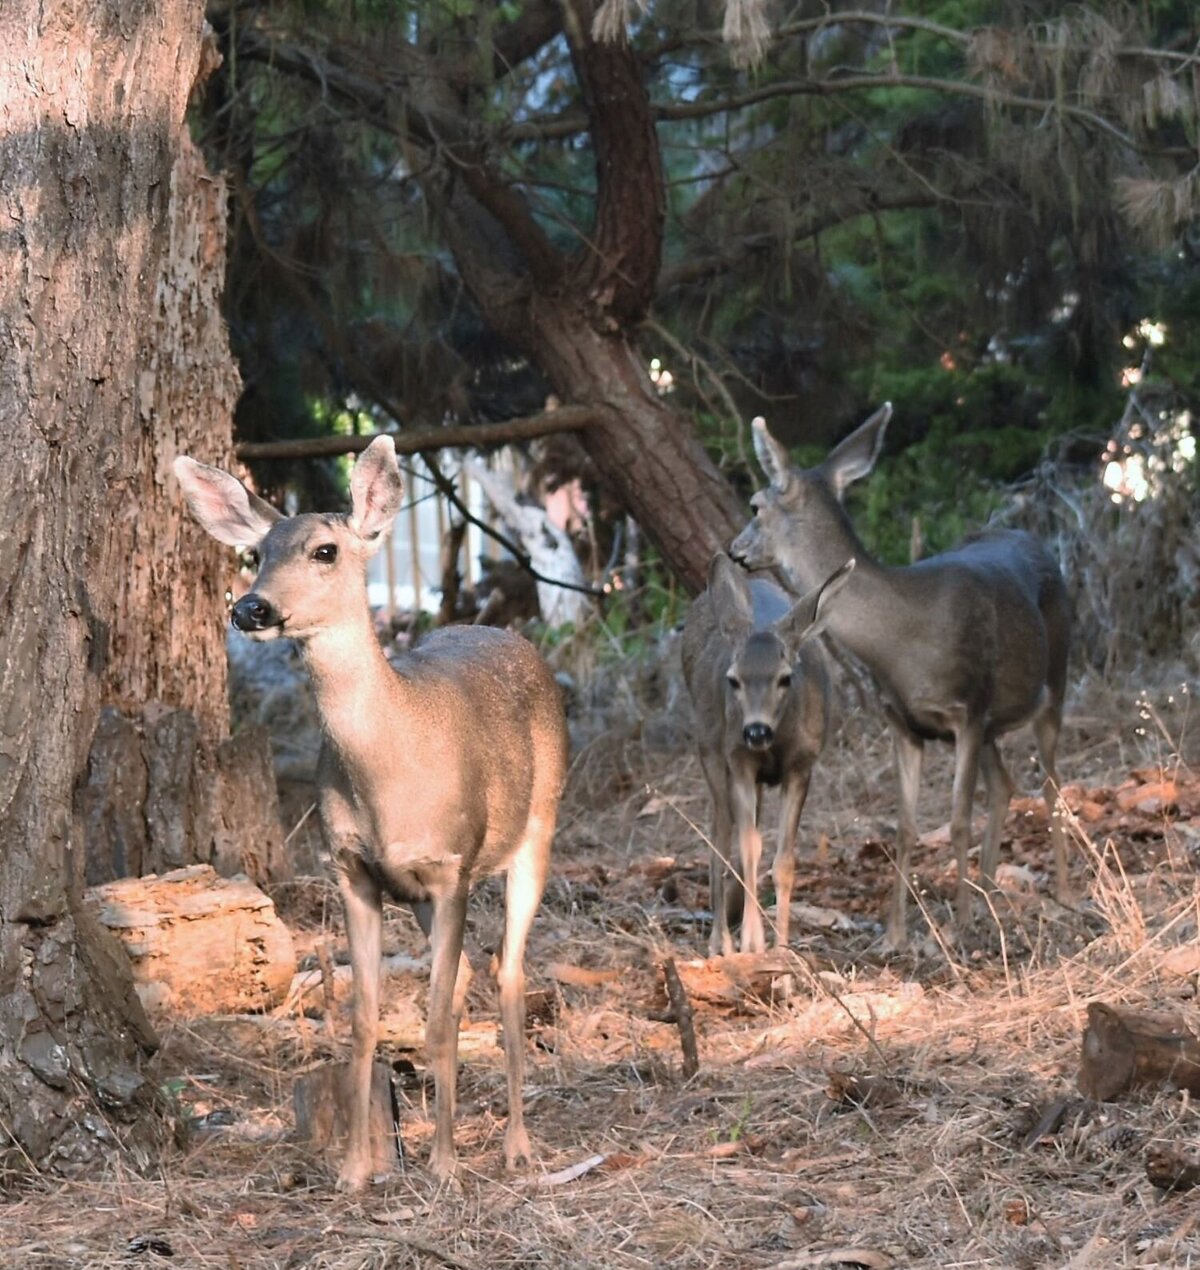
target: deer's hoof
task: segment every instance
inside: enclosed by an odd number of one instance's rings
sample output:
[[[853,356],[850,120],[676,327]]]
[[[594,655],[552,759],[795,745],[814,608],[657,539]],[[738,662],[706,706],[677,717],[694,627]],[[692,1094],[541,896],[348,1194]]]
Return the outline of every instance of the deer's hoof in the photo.
[[[505,1166],[508,1171],[514,1171],[531,1168],[535,1163],[532,1151],[526,1131],[522,1126],[516,1133],[506,1134],[505,1149]]]
[[[456,1173],[458,1163],[456,1153],[452,1145],[448,1150],[435,1145],[431,1153],[428,1166],[431,1173],[440,1180],[446,1181],[452,1179]]]
[[[355,1164],[347,1160],[341,1168],[336,1184],[336,1190],[341,1193],[353,1194],[362,1192],[366,1188],[371,1176],[369,1168]]]
[[[909,951],[909,939],[906,931],[902,929],[898,932],[889,929],[883,937],[882,944],[883,952],[888,955],[901,955]]]

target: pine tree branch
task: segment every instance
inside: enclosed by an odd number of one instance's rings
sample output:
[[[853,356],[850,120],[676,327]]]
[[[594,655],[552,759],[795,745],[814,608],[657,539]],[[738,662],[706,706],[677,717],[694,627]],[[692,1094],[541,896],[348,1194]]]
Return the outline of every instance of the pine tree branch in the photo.
[[[792,96],[831,96],[847,93],[892,88],[912,88],[977,99],[992,105],[1045,114],[1059,112],[1111,137],[1127,148],[1137,151],[1138,143],[1110,121],[1092,110],[1051,99],[1024,97],[1018,94],[1002,92],[969,82],[888,72],[880,74],[846,75],[830,79],[812,79],[781,81],[722,98],[699,101],[658,104],[652,108],[655,120],[660,123],[694,120],[732,112],[778,98]],[[511,140],[563,139],[587,131],[587,118],[578,114],[564,114],[554,118],[513,125],[506,134]]]
[[[564,406],[555,410],[491,423],[402,430],[391,434],[398,454],[408,455],[448,448],[479,448],[504,445],[563,432],[582,430],[594,421],[595,412],[588,406]],[[242,461],[272,459],[308,459],[330,457],[362,452],[374,438],[370,436],[333,436],[259,442],[246,442],[236,445],[236,457]]]

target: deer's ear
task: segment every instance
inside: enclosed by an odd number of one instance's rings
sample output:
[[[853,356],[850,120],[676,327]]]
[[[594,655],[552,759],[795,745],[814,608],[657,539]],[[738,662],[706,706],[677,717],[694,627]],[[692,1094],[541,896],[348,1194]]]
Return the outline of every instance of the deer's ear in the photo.
[[[873,468],[881,450],[886,428],[892,414],[891,402],[885,404],[839,444],[826,459],[822,466],[839,500],[843,497],[844,491],[852,482],[866,476]]]
[[[203,464],[183,455],[176,457],[173,467],[192,515],[211,536],[228,546],[251,547],[262,541],[274,523],[282,518],[281,514],[259,497],[248,490],[238,479],[223,470]]]
[[[765,419],[760,416],[752,420],[752,436],[755,452],[759,462],[771,485],[783,493],[788,489],[791,479],[792,466],[790,456],[785,447],[772,436],[767,427]]]
[[[800,598],[786,615],[775,624],[774,631],[794,658],[803,642],[816,637],[826,626],[832,613],[836,596],[846,584],[856,565],[856,558],[852,557],[823,582]]]
[[[356,461],[351,477],[352,510],[349,523],[352,530],[364,541],[377,545],[382,535],[389,527],[400,507],[403,491],[403,482],[396,456],[394,442],[390,436],[377,436]]]
[[[708,576],[708,587],[719,629],[725,638],[735,642],[749,632],[753,622],[753,610],[747,575],[727,554],[720,552],[711,559]]]

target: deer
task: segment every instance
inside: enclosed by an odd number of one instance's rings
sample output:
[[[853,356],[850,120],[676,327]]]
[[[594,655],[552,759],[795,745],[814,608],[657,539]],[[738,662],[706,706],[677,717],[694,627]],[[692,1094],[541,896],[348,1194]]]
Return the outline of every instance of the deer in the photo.
[[[858,563],[829,617],[827,634],[863,662],[876,681],[893,738],[899,793],[895,878],[885,934],[886,945],[898,950],[906,945],[906,913],[924,744],[932,739],[953,742],[955,758],[950,833],[958,867],[954,922],[960,935],[969,927],[974,896],[968,877],[972,803],[982,769],[988,815],[979,859],[982,889],[993,889],[1003,824],[1014,787],[997,745],[997,737],[1030,722],[1044,775],[1042,792],[1049,813],[1058,897],[1065,902],[1069,887],[1065,832],[1059,808],[1055,753],[1062,722],[1071,623],[1067,592],[1059,567],[1041,542],[1022,530],[992,529],[973,534],[951,549],[905,566],[888,567],[867,553],[842,503],[846,487],[873,471],[892,411],[888,402],[840,442],[817,467],[794,467],[785,447],[771,435],[762,417],[752,421],[754,448],[770,484],[751,498],[754,517],[732,543],[730,553],[749,569],[777,565],[798,590],[812,584],[850,556]]]
[[[772,869],[777,902],[775,926],[777,946],[787,947],[798,829],[814,765],[827,739],[830,698],[829,678],[819,646],[810,642],[828,622],[831,603],[856,565],[852,558],[798,601],[768,578],[751,578],[723,552],[710,561],[707,588],[692,605],[684,627],[681,648],[685,681],[694,706],[700,762],[713,799],[713,824],[710,857],[711,956],[727,956],[734,950],[729,926],[741,919],[740,948],[743,953],[765,953],[764,917],[757,893],[762,844],[759,823],[762,789],[779,785],[782,799],[778,841]],[[735,876],[732,890],[725,890],[730,869]]]
[[[351,1100],[346,1150],[337,1181],[338,1190],[359,1191],[369,1182],[371,1072],[378,1038],[383,899],[408,904],[432,946],[425,1049],[434,1080],[436,1122],[428,1167],[441,1179],[453,1174],[458,1029],[472,968],[462,946],[471,885],[492,874],[505,873],[505,928],[496,958],[509,1102],[503,1154],[509,1170],[533,1161],[523,1117],[525,947],[548,874],[551,844],[567,763],[567,731],[558,683],[532,645],[518,635],[488,627],[442,627],[390,664],[373,632],[366,590],[366,562],[383,544],[400,507],[404,487],[391,437],[379,436],[366,447],[352,469],[350,513],[283,516],[231,474],[180,455],[173,466],[192,515],[214,539],[256,552],[260,563],[254,587],[231,607],[232,626],[255,641],[290,638],[298,643],[314,689],[323,734],[317,773],[319,816],[343,903],[352,974]]]

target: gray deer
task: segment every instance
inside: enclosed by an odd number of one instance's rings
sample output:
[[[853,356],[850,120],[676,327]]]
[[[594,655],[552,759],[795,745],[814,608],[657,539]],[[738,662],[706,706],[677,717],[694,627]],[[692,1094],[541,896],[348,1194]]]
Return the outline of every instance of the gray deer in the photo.
[[[524,955],[527,936],[544,888],[567,757],[567,735],[559,688],[543,661],[527,640],[492,628],[452,627],[431,634],[393,670],[373,633],[365,583],[366,561],[380,548],[400,505],[403,486],[392,439],[379,436],[367,448],[353,468],[351,513],[283,517],[226,472],[180,456],[174,466],[193,516],[219,542],[255,548],[261,561],[255,587],[232,607],[232,625],[257,641],[283,637],[297,640],[312,680],[324,732],[318,774],[320,816],[344,904],[354,987],[349,1140],[337,1187],[357,1191],[368,1181],[370,1080],[378,1029],[383,898],[407,902],[432,944],[432,965],[428,1004],[427,1051],[435,1082],[435,1133],[429,1168],[440,1177],[453,1173],[458,1025],[471,972],[463,947],[468,891],[475,880],[506,870],[505,924],[498,976],[506,1058],[509,1116],[503,1145],[507,1167],[531,1161],[522,1103],[524,1056]]]
[[[1031,721],[1044,773],[1043,793],[1050,816],[1059,898],[1068,894],[1065,833],[1058,809],[1055,751],[1062,720],[1070,626],[1067,593],[1058,567],[1039,540],[1022,531],[994,530],[973,535],[951,550],[908,566],[888,567],[871,558],[857,536],[841,503],[845,488],[873,470],[892,410],[887,404],[840,443],[818,467],[797,469],[761,419],[753,421],[755,450],[771,484],[753,497],[754,519],[732,543],[731,553],[751,568],[780,564],[797,590],[811,585],[850,556],[859,564],[829,620],[829,634],[862,660],[876,678],[893,732],[900,793],[895,887],[887,924],[887,943],[899,949],[906,941],[906,907],[924,741],[953,740],[956,755],[950,831],[958,866],[956,917],[960,932],[969,924],[972,904],[967,872],[973,797],[980,768],[986,785],[988,816],[979,869],[985,888],[994,884],[1001,832],[1013,786],[995,741],[1000,735]]]
[[[782,806],[773,873],[777,901],[776,932],[778,946],[787,946],[796,838],[814,764],[824,745],[828,728],[829,682],[820,648],[807,642],[829,621],[829,605],[854,568],[853,559],[797,602],[769,579],[749,577],[723,552],[711,560],[707,588],[692,605],[683,632],[682,655],[685,680],[694,705],[700,759],[713,799],[713,826],[710,862],[711,956],[728,955],[733,949],[729,925],[741,918],[741,952],[765,952],[764,920],[756,889],[763,841],[758,826],[762,787],[781,786]],[[732,891],[725,892],[730,870],[735,876]]]

